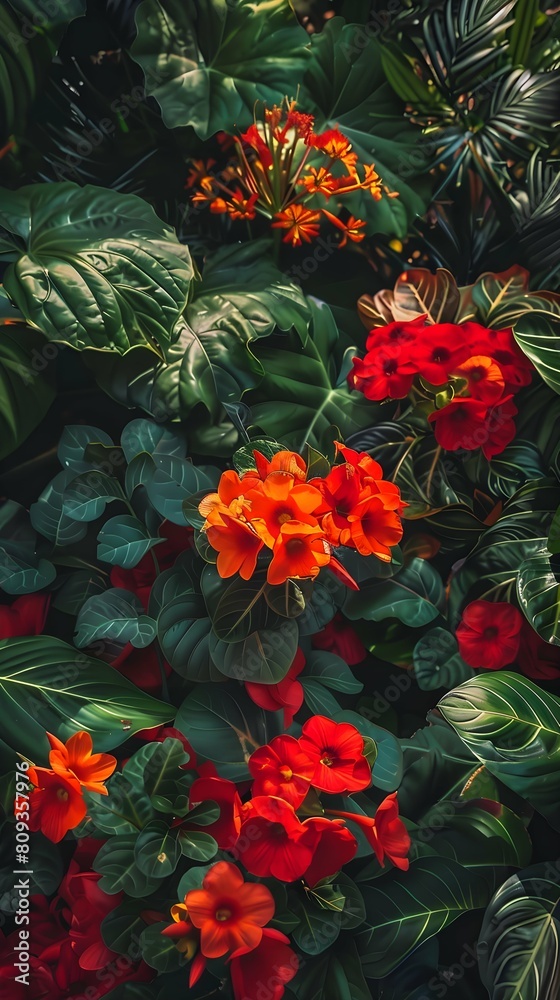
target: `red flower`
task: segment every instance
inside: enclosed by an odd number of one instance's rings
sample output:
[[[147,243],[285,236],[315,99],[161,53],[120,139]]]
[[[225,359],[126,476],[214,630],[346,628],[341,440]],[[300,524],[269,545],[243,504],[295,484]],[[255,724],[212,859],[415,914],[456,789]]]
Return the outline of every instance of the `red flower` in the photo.
[[[245,883],[240,871],[230,862],[219,862],[212,866],[203,879],[202,888],[192,890],[185,896],[185,903],[192,924],[200,929],[201,937],[200,945],[202,954],[207,958],[216,958],[238,949],[253,950],[260,944],[263,934],[262,928],[274,916],[275,908],[273,896],[268,888],[257,883]]]
[[[478,600],[469,604],[463,612],[461,621],[456,631],[460,654],[470,666],[496,670],[512,663],[515,659],[519,649],[523,619],[521,613],[509,603],[501,602],[495,603],[483,600]]]
[[[311,783],[315,788],[333,794],[350,793],[365,790],[371,783],[371,770],[363,753],[364,741],[357,729],[349,723],[337,723],[325,717],[316,715],[304,724],[299,742],[302,749],[315,764],[315,769]]]
[[[343,818],[356,824],[361,828],[373,849],[380,864],[384,865],[386,856],[398,869],[405,871],[409,869],[409,860],[407,856],[410,849],[411,839],[404,823],[399,816],[396,791],[387,796],[379,805],[374,818],[363,815],[335,810],[325,810],[328,814]]]
[[[191,787],[189,798],[189,805],[191,809],[202,802],[213,801],[217,803],[220,808],[220,817],[213,823],[204,827],[204,831],[210,834],[217,842],[220,849],[231,851],[234,847],[238,837],[244,807],[243,806],[235,784],[224,778],[211,776],[198,778]]]
[[[240,949],[231,958],[230,970],[235,1000],[275,1000],[280,1000],[284,993],[284,986],[293,979],[297,972],[299,965],[297,954],[289,947],[289,938],[277,930],[270,928],[263,928],[261,943],[254,949],[247,951]]]
[[[40,831],[55,844],[64,838],[67,832],[79,825],[86,815],[87,809],[82,795],[79,781],[73,776],[64,777],[44,768],[29,768],[28,778],[35,787],[29,797],[30,816],[29,825],[32,832]]]
[[[283,242],[290,243],[294,246],[301,246],[303,241],[309,243],[319,234],[320,213],[306,208],[298,203],[287,205],[285,210],[276,213],[275,217],[276,221],[271,224],[271,228],[282,228],[288,230],[283,237]]]
[[[112,661],[110,665],[137,687],[150,694],[157,696],[161,695],[162,679],[162,673],[155,643],[143,648],[133,647],[131,643],[127,643]],[[167,678],[171,673],[171,666],[163,659],[163,668]]]
[[[319,836],[313,855],[311,863],[302,876],[309,886],[313,887],[321,880],[341,870],[343,866],[354,858],[357,850],[357,841],[341,819],[330,819],[323,816],[308,818],[303,825],[307,828],[313,829]]]
[[[557,680],[560,676],[560,647],[544,641],[533,628],[524,618],[520,634],[520,643],[517,662],[524,675],[536,680],[548,681]]]
[[[516,431],[513,417],[517,415],[517,409],[510,396],[504,398],[488,410],[485,421],[486,438],[481,445],[484,456],[489,460],[496,455],[501,453],[510,442],[514,439]]]
[[[0,640],[19,636],[38,635],[42,633],[46,619],[50,602],[51,594],[27,594],[19,597],[9,605],[0,605]]]
[[[422,335],[416,339],[410,350],[410,355],[422,377],[430,384],[438,386],[446,383],[452,371],[473,353],[468,345],[463,326],[449,323],[442,323],[425,327]]]
[[[389,398],[396,399],[401,399],[407,396],[411,388],[416,374],[418,370],[415,364],[404,356],[395,357],[391,351],[386,352],[383,347],[367,353],[364,359],[353,358],[353,367],[346,377],[350,388],[362,392],[367,399],[378,401]]]
[[[367,352],[381,349],[395,357],[400,357],[402,353],[408,354],[410,347],[417,339],[422,337],[427,328],[425,323],[426,315],[407,321],[394,321],[383,327],[375,328],[369,332],[366,342]]]
[[[483,401],[465,397],[459,397],[454,399],[446,406],[430,414],[428,418],[430,422],[435,424],[435,435],[437,443],[445,450],[452,451],[459,449],[473,450],[483,445],[487,441],[488,435],[486,424],[488,409],[487,405]]]
[[[366,657],[367,651],[353,627],[346,620],[338,611],[332,621],[319,632],[312,637],[312,644],[314,648],[334,653],[340,657],[350,666],[358,664]]]
[[[249,803],[250,809],[246,818],[241,827],[237,850],[244,866],[253,874],[262,877],[274,877],[283,882],[291,882],[301,877],[311,864],[314,849],[318,840],[317,831],[300,822],[292,806],[280,798],[271,796],[256,796]]]
[[[277,683],[269,685],[253,682],[245,682],[245,689],[254,703],[267,711],[277,711],[284,708],[284,728],[289,728],[297,711],[301,708],[304,698],[304,692],[301,683],[296,679],[305,667],[305,658],[303,652],[298,648],[294,659],[285,677]]]
[[[70,924],[69,934],[74,952],[78,957],[80,968],[87,970],[96,970],[104,968],[107,964],[116,958],[116,953],[106,946],[101,933],[101,924],[104,918],[120,904],[123,898],[122,893],[109,895],[101,890],[98,885],[101,875],[94,872],[69,873],[60,888],[60,894],[69,905],[66,916]]]
[[[309,790],[312,777],[316,766],[301,749],[298,740],[288,735],[282,735],[272,739],[269,744],[254,751],[248,762],[249,769],[254,780],[252,791],[253,796],[276,796],[282,798],[296,808],[303,802]]]
[[[84,788],[105,795],[109,794],[103,782],[114,772],[117,762],[116,758],[111,755],[103,753],[92,754],[93,744],[90,734],[84,731],[78,731],[64,743],[50,733],[46,733],[52,749],[49,755],[49,762],[54,772],[59,775],[70,778],[75,777]]]
[[[517,345],[511,329],[495,330],[487,329],[474,322],[470,321],[461,325],[463,331],[469,342],[472,354],[484,354],[490,356],[500,367],[508,390],[515,391],[525,385],[530,384],[534,369],[530,361]]]

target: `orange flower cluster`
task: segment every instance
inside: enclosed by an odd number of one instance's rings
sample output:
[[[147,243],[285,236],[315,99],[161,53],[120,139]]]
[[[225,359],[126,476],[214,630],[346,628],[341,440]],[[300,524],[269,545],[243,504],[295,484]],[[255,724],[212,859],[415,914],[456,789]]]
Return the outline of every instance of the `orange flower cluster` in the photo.
[[[350,587],[358,588],[332,553],[340,545],[356,549],[363,555],[374,555],[387,563],[391,558],[391,548],[400,542],[403,530],[400,515],[404,506],[398,487],[382,479],[382,468],[366,453],[359,453],[336,442],[337,451],[344,461],[332,467],[327,476],[308,479],[308,469],[302,457],[292,451],[280,451],[269,460],[254,450],[255,468],[240,476],[233,469],[222,473],[217,492],[206,496],[199,505],[199,512],[206,518],[204,528],[211,546],[217,551],[217,571],[224,579],[238,573],[246,581],[252,577],[260,554],[268,550],[271,555],[267,570],[267,582],[272,585],[282,584],[288,579],[315,579],[322,568],[327,566]]]
[[[376,200],[382,198],[382,191],[390,197],[398,196],[384,188],[373,164],[362,164],[358,172],[358,157],[346,136],[334,127],[318,134],[314,132],[314,116],[296,111],[295,102],[285,101],[281,107],[265,108],[263,117],[234,140],[234,154],[226,168],[218,173],[210,173],[215,161],[193,161],[186,188],[196,188],[192,198],[194,204],[209,207],[212,213],[229,215],[231,219],[253,220],[258,213],[270,220],[272,228],[284,230],[283,241],[296,247],[318,236],[321,219],[325,219],[340,231],[339,249],[350,242],[358,243],[364,239],[366,222],[345,211],[344,222],[335,209],[343,196],[362,190]],[[329,211],[321,205],[326,200],[334,210]]]
[[[31,767],[26,774],[34,787],[29,799],[30,820],[28,825],[32,831],[41,831],[47,838],[56,843],[63,839],[67,832],[79,825],[86,815],[87,809],[82,793],[83,788],[105,795],[109,794],[103,783],[114,771],[117,763],[116,758],[104,753],[92,754],[93,746],[91,736],[86,731],[78,731],[65,744],[51,734],[47,733],[51,749],[48,760],[52,768]]]

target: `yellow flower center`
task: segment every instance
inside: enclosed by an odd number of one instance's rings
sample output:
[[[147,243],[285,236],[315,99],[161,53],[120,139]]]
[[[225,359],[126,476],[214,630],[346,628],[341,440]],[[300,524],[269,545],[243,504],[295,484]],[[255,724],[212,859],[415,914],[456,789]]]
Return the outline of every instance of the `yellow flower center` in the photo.
[[[69,795],[68,791],[60,787],[57,791],[57,797],[60,801],[65,802],[69,799]]]
[[[221,908],[216,911],[215,917],[218,922],[224,922],[231,918],[232,914],[231,910],[227,908]]]
[[[283,779],[287,781],[292,778],[293,772],[288,766],[282,766],[279,770],[281,775]]]

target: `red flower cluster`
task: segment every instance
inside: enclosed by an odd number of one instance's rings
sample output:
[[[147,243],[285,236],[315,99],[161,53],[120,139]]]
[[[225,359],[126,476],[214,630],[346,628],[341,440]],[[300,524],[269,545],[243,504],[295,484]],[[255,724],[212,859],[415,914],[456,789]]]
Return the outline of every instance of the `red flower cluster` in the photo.
[[[517,410],[511,398],[521,387],[530,383],[533,369],[531,364],[516,344],[511,329],[489,330],[475,322],[428,324],[424,316],[407,322],[395,322],[371,331],[366,342],[366,354],[363,359],[353,358],[353,367],[348,376],[349,385],[374,401],[405,398],[414,386],[421,391],[422,387],[420,380],[435,388],[447,386],[452,390],[453,398],[427,418],[433,423],[438,444],[446,450],[481,448],[487,460],[503,451],[515,435],[514,419]]]
[[[143,982],[153,979],[157,973],[144,963],[120,955],[108,948],[103,941],[101,923],[105,916],[114,910],[122,901],[122,893],[109,895],[99,888],[100,874],[91,871],[91,866],[100,846],[100,841],[87,838],[80,841],[56,895],[50,902],[42,895],[31,896],[32,925],[29,941],[30,985],[25,985],[14,980],[19,971],[14,965],[14,946],[20,940],[17,928],[0,946],[0,973],[3,1000],[26,1000],[31,996],[35,1000],[75,1000],[79,997],[103,997],[120,983],[136,981]]]
[[[224,579],[238,573],[246,581],[253,575],[260,553],[268,549],[271,555],[267,571],[267,581],[273,585],[282,584],[288,579],[315,579],[321,568],[328,566],[351,587],[358,588],[332,554],[333,547],[343,545],[388,562],[391,558],[391,548],[400,541],[403,532],[400,514],[404,506],[398,487],[383,480],[381,467],[367,455],[337,444],[337,449],[345,461],[334,466],[326,477],[307,479],[308,472],[305,461],[293,451],[280,451],[269,460],[255,450],[255,470],[245,472],[241,477],[234,470],[222,473],[217,493],[208,495],[200,502],[199,511],[206,519],[204,526],[209,542],[218,553],[217,571]]]
[[[520,645],[523,617],[519,611],[509,603],[501,602],[494,603],[484,600],[477,600],[469,604],[463,612],[461,621],[455,632],[462,658],[472,667],[496,670],[512,663],[516,658]]]
[[[279,931],[265,926],[274,916],[276,906],[269,888],[257,883],[246,883],[237,867],[229,862],[220,861],[212,866],[204,877],[201,888],[188,891],[183,902],[172,906],[171,913],[174,923],[162,931],[189,959],[193,958],[188,985],[194,986],[204,971],[207,960],[228,955],[235,1000],[242,1000],[253,995],[254,982],[269,983],[267,995],[272,1000],[280,1000],[284,992],[284,985],[294,978],[298,969],[298,958],[289,945],[289,939]]]
[[[223,214],[234,220],[253,220],[257,214],[271,221],[271,228],[284,231],[283,241],[297,247],[319,236],[320,220],[327,219],[340,233],[339,249],[349,242],[358,243],[364,239],[366,222],[346,212],[344,221],[338,214],[321,206],[327,201],[334,210],[342,197],[360,191],[377,201],[381,199],[383,189],[389,198],[397,195],[384,189],[373,164],[362,164],[358,171],[358,156],[347,137],[334,127],[321,133],[314,133],[314,116],[296,111],[294,102],[285,102],[281,107],[265,108],[262,120],[254,122],[240,137],[232,141],[234,148],[232,157],[224,170],[211,172],[215,161],[193,161],[186,188],[197,188],[192,196],[193,204],[208,207],[213,214]],[[318,164],[309,167],[310,157]]]
[[[249,769],[253,779],[250,801],[243,803],[234,783],[216,776],[203,777],[194,782],[190,796],[191,807],[204,800],[214,800],[220,807],[220,819],[206,829],[217,841],[220,848],[233,854],[251,873],[260,877],[273,877],[285,882],[303,879],[310,886],[338,871],[355,856],[358,844],[344,821],[349,820],[361,827],[381,863],[387,855],[399,868],[407,869],[410,839],[403,822],[399,819],[395,796],[390,796],[378,807],[375,817],[322,809],[317,794],[352,794],[366,789],[371,783],[371,770],[364,753],[364,740],[356,728],[348,723],[339,723],[321,716],[315,716],[304,724],[300,738],[284,735],[273,738],[270,743],[254,751],[249,760]],[[307,800],[318,814],[310,816],[307,807],[301,819],[298,812]]]
[[[114,772],[117,761],[112,755],[102,753],[92,754],[93,746],[91,736],[86,731],[78,731],[65,744],[52,735],[47,733],[52,750],[49,755],[50,769],[32,766],[27,772],[29,780],[34,787],[29,799],[29,826],[32,831],[40,831],[50,840],[57,843],[84,819],[87,809],[82,793],[83,788],[106,795],[107,791],[103,782]]]

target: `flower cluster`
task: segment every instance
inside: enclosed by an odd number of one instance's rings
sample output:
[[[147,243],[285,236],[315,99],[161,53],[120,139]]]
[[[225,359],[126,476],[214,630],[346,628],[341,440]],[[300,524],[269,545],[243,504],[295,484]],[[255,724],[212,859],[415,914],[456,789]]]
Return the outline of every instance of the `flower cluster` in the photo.
[[[175,904],[171,910],[173,923],[162,931],[163,935],[173,940],[179,950],[189,959],[193,958],[188,985],[192,988],[203,973],[208,959],[228,957],[235,1000],[253,995],[254,982],[269,982],[271,987],[268,997],[278,1000],[284,994],[284,985],[295,977],[298,967],[298,958],[289,945],[289,939],[278,930],[265,926],[275,915],[275,901],[267,886],[251,882],[245,882],[239,869],[229,862],[221,861],[213,865],[205,875],[200,888],[193,889],[186,894],[183,903]]]
[[[195,205],[207,205],[213,214],[226,214],[233,220],[252,220],[258,214],[270,220],[272,228],[284,230],[283,241],[296,247],[318,236],[321,220],[325,219],[340,232],[339,248],[350,242],[357,243],[364,239],[366,222],[345,211],[345,219],[340,219],[339,199],[355,192],[363,192],[377,201],[382,197],[382,184],[373,164],[363,164],[358,171],[358,156],[346,136],[334,127],[318,134],[314,130],[314,116],[296,111],[295,102],[285,102],[279,107],[265,108],[262,120],[256,121],[243,133],[233,141],[234,155],[225,169],[218,173],[209,173],[215,161],[194,161],[187,183],[188,188],[197,187],[192,199]],[[322,206],[329,203],[331,211]]]
[[[293,451],[279,451],[269,460],[258,452],[254,452],[255,468],[240,476],[233,469],[222,473],[217,493],[207,495],[199,504],[199,512],[206,518],[204,526],[210,545],[217,551],[217,571],[224,579],[237,573],[247,581],[253,576],[260,553],[268,551],[271,556],[267,568],[267,582],[272,585],[282,584],[288,579],[315,579],[322,568],[327,566],[350,586],[358,588],[332,553],[340,545],[356,549],[363,555],[374,555],[386,562],[391,561],[391,546],[397,545],[402,536],[401,512],[404,506],[398,487],[383,480],[381,467],[367,455],[337,444],[337,451],[345,461],[332,467],[327,476],[307,479],[308,471],[305,461]]]
[[[366,357],[353,359],[353,367],[348,376],[349,385],[372,400],[401,399],[413,393],[421,397],[433,390],[437,407],[427,417],[434,426],[437,443],[447,451],[480,449],[488,460],[501,453],[515,436],[514,416],[518,413],[512,397],[520,388],[530,383],[533,370],[532,365],[516,344],[511,329],[490,330],[475,322],[427,324],[425,316],[405,322],[396,321],[371,331],[366,342]]]
[[[34,787],[29,799],[30,818],[29,823],[31,831],[40,831],[55,844],[61,841],[68,831],[79,825],[86,815],[87,807],[82,794],[83,789],[107,795],[104,782],[114,772],[117,762],[112,755],[102,753],[94,754],[91,736],[86,731],[78,731],[65,744],[51,734],[47,733],[51,749],[49,756],[50,769],[32,766],[28,771],[28,779]]]
[[[320,795],[352,795],[371,785],[371,771],[365,753],[364,739],[353,725],[334,721],[322,716],[314,716],[305,723],[300,738],[282,734],[252,753],[248,766],[253,779],[250,801],[243,803],[234,782],[215,776],[204,776],[194,781],[190,795],[191,807],[210,799],[220,804],[220,818],[206,829],[216,840],[220,848],[240,858],[248,871],[259,877],[274,877],[286,883],[301,879],[311,886],[336,872],[356,855],[357,842],[345,823],[346,818],[362,829],[380,863],[387,857],[399,868],[407,870],[410,839],[403,823],[399,818],[395,794],[388,796],[378,808],[374,818],[358,813],[342,812],[322,806]]]
[[[304,724],[300,738],[281,734],[253,752],[247,763],[253,780],[250,800],[243,802],[234,782],[206,772],[192,783],[189,800],[190,809],[209,800],[220,806],[219,818],[204,829],[215,838],[220,849],[227,851],[254,876],[290,883],[301,880],[309,887],[332,875],[355,857],[359,845],[346,823],[352,823],[362,830],[382,866],[386,858],[404,872],[409,866],[410,837],[397,809],[396,792],[384,798],[373,816],[330,808],[323,796],[350,795],[365,790],[372,783],[364,739],[353,725],[315,715]],[[250,954],[254,963],[264,970],[263,981],[269,979],[272,967],[279,975],[275,1000],[282,996],[284,984],[296,974],[297,962],[283,934],[264,926],[274,916],[274,902],[269,890],[260,884],[246,883],[235,865],[220,861],[205,874],[201,889],[187,892],[184,902],[171,908],[174,923],[163,931],[192,962],[190,986],[198,980],[208,960],[229,954],[235,998],[248,996],[245,965],[238,961]]]

